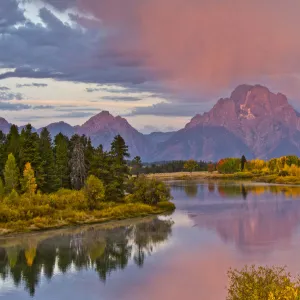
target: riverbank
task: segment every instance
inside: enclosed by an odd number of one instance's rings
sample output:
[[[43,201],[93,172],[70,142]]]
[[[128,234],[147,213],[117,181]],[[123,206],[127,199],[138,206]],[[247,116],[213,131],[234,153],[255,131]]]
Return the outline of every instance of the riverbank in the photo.
[[[290,176],[268,175],[261,175],[255,174],[248,172],[240,172],[232,174],[221,174],[217,172],[211,172],[213,173],[205,172],[195,172],[191,173],[187,172],[179,172],[175,173],[166,173],[148,174],[147,177],[152,178],[163,180],[202,180],[200,179],[207,180],[247,180],[255,182],[267,183],[280,184],[287,184],[300,185],[300,178],[296,176]]]
[[[58,229],[70,226],[98,224],[121,220],[126,220],[168,213],[175,210],[175,205],[171,202],[161,202],[156,205],[150,205],[139,203],[115,204],[114,205],[108,204],[103,209],[91,211],[67,210],[60,210],[54,211],[48,216],[30,218],[26,220],[15,220],[0,223],[0,236],[17,233],[37,231],[43,231],[53,229]]]

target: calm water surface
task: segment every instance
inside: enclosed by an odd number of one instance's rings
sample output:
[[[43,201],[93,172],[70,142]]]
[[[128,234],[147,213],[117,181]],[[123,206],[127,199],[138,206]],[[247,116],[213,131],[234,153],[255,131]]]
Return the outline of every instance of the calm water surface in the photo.
[[[178,182],[169,182],[177,209],[173,215],[145,219],[141,221],[120,222],[116,227],[95,226],[18,236],[13,238],[0,239],[0,299],[13,300],[25,299],[56,300],[92,300],[96,299],[115,300],[169,300],[193,299],[214,300],[224,300],[226,295],[226,273],[229,267],[241,267],[245,264],[267,264],[286,265],[292,273],[300,273],[300,187],[285,186],[273,186],[254,184],[203,182]]]

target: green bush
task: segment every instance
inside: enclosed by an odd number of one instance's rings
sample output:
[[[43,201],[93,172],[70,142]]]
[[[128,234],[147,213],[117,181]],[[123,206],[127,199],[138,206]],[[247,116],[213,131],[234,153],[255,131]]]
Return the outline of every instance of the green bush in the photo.
[[[132,178],[128,185],[128,190],[131,194],[126,199],[132,202],[139,202],[151,205],[156,205],[160,202],[166,202],[172,199],[169,187],[165,183],[158,180],[154,178],[147,178],[144,176],[139,176],[141,177]]]
[[[228,294],[226,300],[231,300],[300,300],[300,283],[299,278],[293,279],[289,273],[287,273],[285,268],[273,267],[257,267],[253,266],[249,267],[247,266],[241,270],[229,270],[228,274],[229,280]]]
[[[218,172],[222,174],[231,174],[242,171],[241,170],[241,159],[237,158],[228,158],[224,159],[221,159],[218,163],[216,167]]]
[[[93,175],[92,175],[87,178],[84,188],[84,192],[86,197],[88,201],[89,209],[93,209],[97,208],[97,204],[99,204],[99,202],[103,201],[105,196],[105,188],[103,182],[99,179]]]

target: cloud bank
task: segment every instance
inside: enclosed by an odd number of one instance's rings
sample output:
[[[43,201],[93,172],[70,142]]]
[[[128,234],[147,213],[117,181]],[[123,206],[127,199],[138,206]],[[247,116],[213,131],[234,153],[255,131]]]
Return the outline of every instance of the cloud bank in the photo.
[[[146,91],[164,95],[175,104],[184,100],[186,103],[207,101],[216,96],[226,96],[224,92],[241,83],[258,83],[267,84],[272,88],[295,97],[299,95],[300,87],[300,40],[298,36],[300,5],[300,0],[248,0],[244,1],[236,0],[108,0],[38,0],[46,5],[38,11],[39,23],[25,17],[24,10],[28,2],[34,3],[34,0],[1,0],[0,21],[0,68],[6,68],[11,70],[0,74],[0,79],[14,78],[51,79],[76,82],[107,84],[124,86],[130,91]],[[149,107],[155,114],[161,107],[168,114],[167,108],[159,106],[155,109]],[[58,17],[63,14],[70,19],[65,23]],[[133,101],[133,98],[114,98],[119,101]],[[96,92],[99,88],[87,88],[87,92]],[[145,114],[144,109],[133,112]],[[183,110],[182,115],[188,115],[187,110]],[[179,108],[175,106],[174,111]]]
[[[300,41],[298,37],[300,2],[296,0],[268,0],[264,1],[256,0],[247,1],[231,0],[198,0],[131,0],[127,1],[117,0],[108,1],[104,0],[78,0],[77,4],[80,9],[86,10],[102,20],[104,25],[110,28],[114,28],[119,35],[112,36],[110,41],[112,45],[120,45],[124,48],[135,49],[144,54],[143,61],[144,66],[158,70],[160,74],[165,74],[164,81],[175,87],[180,83],[183,88],[205,89],[204,88],[218,89],[249,80],[259,80],[260,76],[281,75],[300,72]]]

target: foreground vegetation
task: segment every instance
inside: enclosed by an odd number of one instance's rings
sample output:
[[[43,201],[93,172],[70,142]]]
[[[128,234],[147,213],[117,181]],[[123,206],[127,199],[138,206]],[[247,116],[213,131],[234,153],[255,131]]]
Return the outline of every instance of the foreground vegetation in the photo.
[[[228,271],[229,283],[227,300],[300,300],[300,278],[292,278],[291,274],[287,272],[285,268],[275,267],[257,267],[253,266],[249,267],[246,266],[243,270],[232,270]]]
[[[96,149],[91,145],[91,141],[84,136],[74,135],[70,140],[61,134],[55,137],[53,146],[49,132],[45,129],[41,132],[40,136],[32,131],[31,125],[27,125],[20,134],[16,126],[12,126],[10,132],[7,136],[0,132],[0,164],[3,170],[0,174],[0,233],[51,228],[74,224],[92,223],[150,215],[174,210],[174,205],[170,201],[171,197],[169,188],[163,183],[155,179],[149,179],[143,176],[132,177],[127,162],[129,155],[127,146],[121,136],[116,136],[108,152],[104,151],[101,145]],[[8,159],[3,164],[5,155]],[[133,160],[138,162],[138,157]]]

